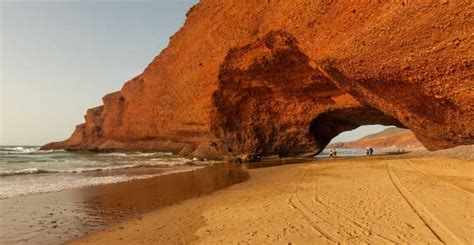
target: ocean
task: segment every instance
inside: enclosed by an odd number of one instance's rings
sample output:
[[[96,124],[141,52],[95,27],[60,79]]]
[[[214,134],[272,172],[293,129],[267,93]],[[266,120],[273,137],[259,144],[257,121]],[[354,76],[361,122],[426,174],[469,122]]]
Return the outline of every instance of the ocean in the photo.
[[[72,152],[61,150],[39,150],[39,146],[0,146],[0,199],[43,193],[55,192],[67,189],[89,186],[122,182],[139,179],[144,179],[166,174],[194,170],[204,165],[214,163],[210,161],[204,162],[200,161],[198,165],[190,159],[175,156],[171,153],[163,152],[146,153],[142,152],[112,152],[108,153],[86,152]],[[338,149],[338,157],[364,156],[366,151],[359,149]],[[328,148],[315,157],[320,158],[328,157]]]
[[[190,159],[181,158],[165,152],[149,153],[134,152],[124,153],[114,153],[71,152],[60,150],[52,150],[42,151],[36,146],[0,146],[0,199],[43,193],[54,192],[72,188],[114,183],[154,177],[160,175],[184,171],[190,171],[197,168]]]
[[[113,152],[109,153],[71,152],[58,150],[42,151],[36,146],[0,146],[0,244],[61,244],[114,224],[124,219],[130,219],[145,213],[189,198],[201,196],[245,180],[249,177],[247,170],[241,166],[216,162],[182,158],[166,152]]]

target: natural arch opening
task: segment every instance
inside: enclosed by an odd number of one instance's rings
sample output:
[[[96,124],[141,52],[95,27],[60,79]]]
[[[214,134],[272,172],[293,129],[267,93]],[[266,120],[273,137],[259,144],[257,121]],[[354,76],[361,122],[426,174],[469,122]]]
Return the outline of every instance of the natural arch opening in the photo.
[[[317,157],[327,157],[330,150],[335,148],[338,156],[359,156],[367,154],[367,148],[369,147],[374,149],[375,154],[397,154],[410,152],[416,150],[426,149],[416,137],[411,130],[397,127],[377,124],[378,125],[364,125],[352,130],[343,132],[331,140],[330,144]]]
[[[326,112],[319,115],[311,121],[309,128],[310,133],[314,139],[316,145],[315,154],[319,154],[331,141],[335,137],[343,132],[352,130],[364,125],[379,124],[389,126],[391,125],[399,127],[405,127],[396,119],[387,115],[376,109],[368,106],[360,106],[362,107],[339,109]]]

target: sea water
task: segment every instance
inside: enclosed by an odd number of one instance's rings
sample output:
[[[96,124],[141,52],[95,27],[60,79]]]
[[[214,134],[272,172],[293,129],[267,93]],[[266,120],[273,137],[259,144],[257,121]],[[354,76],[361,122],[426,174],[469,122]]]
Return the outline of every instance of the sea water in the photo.
[[[54,192],[72,188],[121,182],[137,179],[149,178],[159,175],[184,171],[188,171],[198,168],[193,164],[191,160],[175,156],[171,153],[163,152],[145,153],[139,152],[117,153],[119,152],[105,153],[79,152],[70,152],[62,150],[41,150],[36,146],[0,146],[0,199],[43,193]]]
[[[55,151],[42,151],[33,146],[1,146],[0,151],[0,244],[63,244],[126,219],[136,218],[145,213],[189,198],[198,197],[246,180],[249,173],[238,164],[222,163],[211,161],[197,161],[175,156],[170,153],[119,152],[103,153]]]
[[[112,152],[108,153],[86,152],[72,152],[61,150],[41,150],[36,146],[0,146],[0,199],[43,193],[54,192],[68,189],[88,186],[114,183],[154,177],[160,175],[185,171],[190,171],[213,162],[199,162],[200,166],[193,164],[193,160],[175,156],[171,153],[165,152]],[[365,150],[357,149],[337,149],[338,156],[341,157],[365,155]],[[315,157],[328,157],[328,148]]]

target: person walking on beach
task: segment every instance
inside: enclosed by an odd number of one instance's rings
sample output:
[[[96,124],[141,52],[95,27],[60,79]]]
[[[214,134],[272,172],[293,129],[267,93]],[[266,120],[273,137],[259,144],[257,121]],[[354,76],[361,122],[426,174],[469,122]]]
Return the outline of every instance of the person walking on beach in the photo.
[[[370,147],[369,150],[370,156],[372,156],[374,151],[372,147]]]
[[[330,149],[329,153],[329,157],[332,159],[336,158],[335,157],[335,151],[332,149]]]
[[[366,155],[369,156],[370,152],[370,150],[368,146],[366,149]]]

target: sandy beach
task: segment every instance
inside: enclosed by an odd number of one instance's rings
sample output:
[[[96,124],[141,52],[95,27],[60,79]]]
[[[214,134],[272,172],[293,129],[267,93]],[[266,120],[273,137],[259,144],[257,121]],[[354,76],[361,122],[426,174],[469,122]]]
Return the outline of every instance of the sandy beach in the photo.
[[[199,198],[189,199],[181,203],[126,220],[106,229],[72,242],[70,244],[190,244],[263,244],[267,243],[288,244],[366,243],[387,244],[393,243],[470,244],[474,243],[474,166],[472,161],[439,157],[396,159],[392,157],[363,157],[333,160],[321,159],[312,162],[254,169],[250,170],[250,180]]]

